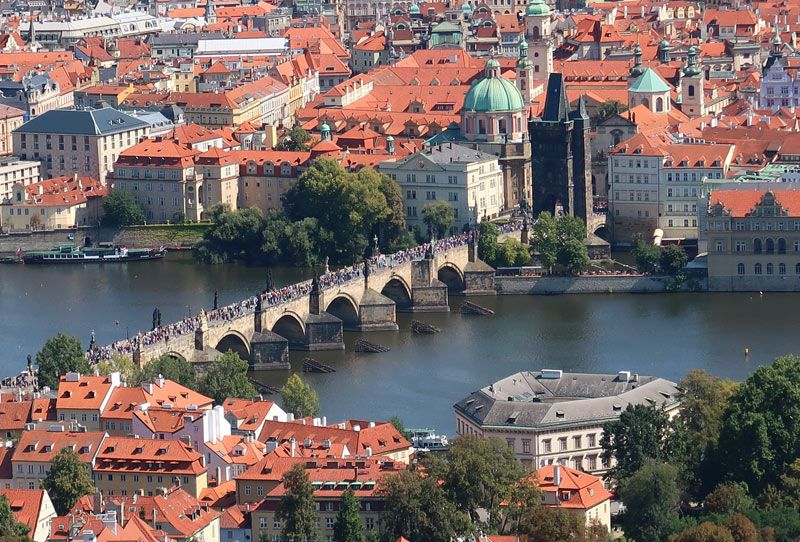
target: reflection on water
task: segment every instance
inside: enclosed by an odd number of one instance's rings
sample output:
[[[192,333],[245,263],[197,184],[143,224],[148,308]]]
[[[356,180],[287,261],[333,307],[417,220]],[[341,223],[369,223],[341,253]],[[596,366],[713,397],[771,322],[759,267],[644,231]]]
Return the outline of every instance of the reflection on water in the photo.
[[[385,419],[396,413],[410,426],[430,426],[454,434],[453,404],[471,391],[518,370],[549,368],[591,372],[628,370],[644,374],[655,374],[676,380],[692,368],[703,367],[715,374],[741,379],[757,366],[785,353],[800,352],[794,307],[800,300],[800,294],[688,294],[485,297],[473,300],[497,312],[487,317],[460,315],[460,297],[451,297],[451,313],[414,315],[443,329],[436,335],[413,335],[408,328],[412,315],[398,314],[399,332],[368,333],[369,340],[392,348],[382,354],[354,353],[353,344],[361,334],[345,333],[346,351],[290,353],[293,368],[300,369],[302,358],[310,356],[337,369],[337,373],[304,375],[319,392],[324,414],[332,421],[350,417]],[[234,302],[264,288],[266,269],[237,265],[209,266],[196,264],[189,254],[172,253],[162,262],[74,266],[0,266],[0,375],[12,374],[24,366],[27,352],[35,353],[47,337],[62,331],[79,336],[86,344],[93,328],[101,344],[150,328],[152,309],[158,305],[167,323],[212,307],[215,289],[222,305]],[[311,278],[311,269],[272,269],[276,286]],[[277,387],[284,383],[289,372],[256,374],[257,379]],[[749,361],[744,358],[744,348],[750,348]]]

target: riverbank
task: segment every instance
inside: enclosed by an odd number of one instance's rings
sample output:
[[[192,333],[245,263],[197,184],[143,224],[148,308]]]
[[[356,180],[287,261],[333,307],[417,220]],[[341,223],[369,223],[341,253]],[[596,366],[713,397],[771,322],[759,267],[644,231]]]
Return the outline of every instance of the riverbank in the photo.
[[[520,277],[505,277],[499,276],[495,278],[495,288],[500,295],[546,295],[569,294],[625,293],[652,294],[676,291],[685,292],[708,292],[708,282],[707,278],[692,277],[678,284],[675,277],[667,276],[623,275],[610,275],[606,276],[589,276],[567,277],[550,276]]]
[[[88,237],[92,244],[104,242],[131,248],[140,248],[164,246],[171,248],[181,248],[190,247],[200,240],[211,224],[185,224],[181,225],[157,225],[135,226],[123,228],[107,228],[87,227],[65,230],[28,232],[0,235],[0,253],[14,254],[20,247],[23,251],[48,250],[57,244],[69,242],[69,235],[73,234],[75,242],[81,245],[86,243]]]

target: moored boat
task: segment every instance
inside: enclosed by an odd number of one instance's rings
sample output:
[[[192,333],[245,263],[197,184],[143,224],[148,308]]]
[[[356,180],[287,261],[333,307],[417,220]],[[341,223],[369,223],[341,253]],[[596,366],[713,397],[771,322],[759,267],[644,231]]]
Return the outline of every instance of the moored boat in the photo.
[[[117,263],[150,260],[163,258],[166,252],[165,247],[155,248],[130,249],[123,247],[100,247],[96,248],[88,247],[80,248],[72,242],[67,244],[57,245],[48,251],[33,251],[24,253],[22,259],[25,264],[76,263]]]
[[[431,452],[438,451],[445,451],[449,449],[449,443],[447,437],[443,435],[437,435],[433,429],[408,429],[412,434],[411,442],[414,448],[420,451],[427,451]]]

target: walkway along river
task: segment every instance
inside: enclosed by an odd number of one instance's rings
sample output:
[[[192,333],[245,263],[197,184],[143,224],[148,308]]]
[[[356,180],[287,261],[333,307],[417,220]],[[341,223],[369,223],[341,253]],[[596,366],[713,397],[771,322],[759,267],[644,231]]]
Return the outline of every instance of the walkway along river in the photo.
[[[385,419],[397,413],[411,426],[433,426],[452,435],[456,431],[451,405],[471,391],[518,370],[549,368],[591,372],[627,370],[678,380],[691,368],[701,367],[719,375],[741,379],[759,365],[787,353],[800,352],[796,315],[800,294],[705,294],[526,296],[481,297],[475,301],[497,312],[492,317],[463,316],[457,309],[462,299],[451,297],[451,313],[415,315],[443,329],[440,334],[419,336],[408,331],[411,315],[398,314],[399,332],[345,333],[346,351],[315,352],[312,357],[337,369],[337,373],[304,375],[319,393],[325,415],[331,420],[358,417]],[[150,328],[153,308],[159,306],[167,323],[212,307],[215,289],[223,306],[265,289],[266,270],[233,264],[214,266],[197,264],[189,254],[171,253],[163,261],[137,265],[57,266],[3,266],[0,270],[0,375],[16,374],[25,367],[27,353],[36,353],[46,339],[60,331],[81,337],[86,347],[93,329],[101,345]],[[312,278],[310,269],[272,269],[277,287]],[[386,354],[357,354],[352,345],[361,336],[391,348]],[[289,375],[282,371],[256,374],[258,380],[280,387]],[[291,352],[292,368],[298,372],[305,352]],[[744,357],[744,348],[750,348],[749,360]]]

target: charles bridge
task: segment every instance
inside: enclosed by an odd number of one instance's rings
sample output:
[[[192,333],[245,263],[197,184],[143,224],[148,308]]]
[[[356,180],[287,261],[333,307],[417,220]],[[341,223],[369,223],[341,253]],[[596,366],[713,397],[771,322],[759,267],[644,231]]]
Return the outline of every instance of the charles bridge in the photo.
[[[311,350],[344,349],[343,330],[380,331],[397,329],[396,312],[448,312],[448,294],[475,295],[495,295],[494,270],[476,257],[474,244],[462,242],[437,246],[436,250],[418,254],[416,259],[383,265],[372,265],[366,274],[363,266],[346,278],[327,285],[315,279],[312,285],[304,282],[299,294],[270,305],[262,302],[236,304],[249,307],[232,316],[214,318],[214,310],[164,328],[178,329],[188,321],[192,325],[189,329],[150,341],[143,340],[147,334],[105,348],[105,352],[120,351],[128,353],[139,366],[164,354],[183,358],[190,361],[207,361],[230,349],[249,361],[252,370],[284,369],[289,367],[288,350]],[[265,300],[263,295],[255,299]]]

